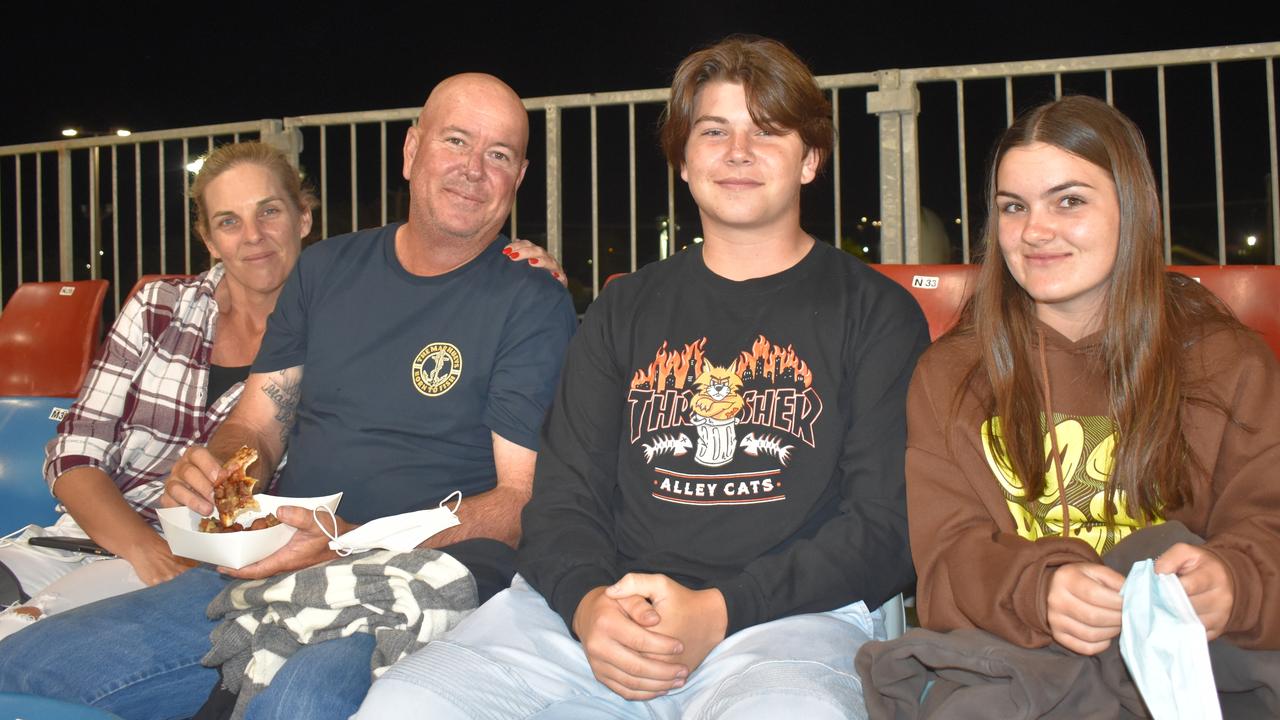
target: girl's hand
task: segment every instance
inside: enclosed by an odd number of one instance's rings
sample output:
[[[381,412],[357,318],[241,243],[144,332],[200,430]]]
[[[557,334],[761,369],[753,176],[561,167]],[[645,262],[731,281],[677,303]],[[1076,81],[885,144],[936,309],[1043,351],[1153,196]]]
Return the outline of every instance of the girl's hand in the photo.
[[[1105,650],[1120,633],[1121,623],[1122,598],[1119,591],[1125,579],[1122,575],[1098,563],[1078,562],[1058,567],[1051,576],[1047,604],[1047,618],[1054,640],[1067,649],[1085,655],[1095,655]]]
[[[1225,564],[1217,555],[1201,546],[1178,543],[1173,545],[1156,560],[1154,568],[1157,573],[1172,573],[1177,575],[1206,631],[1208,640],[1214,640],[1222,634],[1233,610],[1234,598],[1234,587],[1232,578]]]

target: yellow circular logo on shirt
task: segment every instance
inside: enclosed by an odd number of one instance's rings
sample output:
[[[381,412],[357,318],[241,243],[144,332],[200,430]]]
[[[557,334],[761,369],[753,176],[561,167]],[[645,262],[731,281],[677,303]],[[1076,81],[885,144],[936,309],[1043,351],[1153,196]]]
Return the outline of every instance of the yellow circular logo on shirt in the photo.
[[[434,342],[424,347],[413,360],[411,373],[414,385],[421,394],[430,397],[440,396],[448,391],[457,383],[462,371],[462,357],[460,351],[453,344],[442,342]]]

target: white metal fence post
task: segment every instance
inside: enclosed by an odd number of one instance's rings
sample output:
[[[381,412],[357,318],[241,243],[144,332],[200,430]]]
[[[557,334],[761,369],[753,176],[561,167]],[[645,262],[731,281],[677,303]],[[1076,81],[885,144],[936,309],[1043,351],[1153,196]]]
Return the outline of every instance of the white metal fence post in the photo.
[[[560,107],[549,105],[545,108],[546,138],[546,218],[547,252],[559,261],[563,261],[562,248],[562,197],[561,128]]]
[[[919,110],[919,94],[914,82],[902,83],[901,71],[895,69],[878,72],[879,90],[867,93],[867,113],[878,115],[879,121],[881,263],[919,262],[919,175],[917,145],[916,120]]]
[[[58,207],[59,229],[59,279],[63,281],[73,281],[73,215],[71,166],[70,149],[66,147],[58,148]]]

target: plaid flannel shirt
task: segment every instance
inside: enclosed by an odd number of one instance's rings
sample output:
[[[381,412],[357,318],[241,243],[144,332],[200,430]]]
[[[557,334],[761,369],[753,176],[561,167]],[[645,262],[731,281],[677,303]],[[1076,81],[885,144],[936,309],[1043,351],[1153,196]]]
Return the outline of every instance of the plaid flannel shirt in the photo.
[[[60,475],[76,467],[98,467],[111,477],[131,506],[152,523],[157,522],[154,510],[163,492],[163,480],[187,446],[205,443],[238,400],[244,384],[239,382],[206,409],[206,396],[217,313],[214,291],[223,276],[223,267],[220,263],[205,273],[190,279],[167,279],[150,283],[125,304],[98,353],[79,396],[57,428],[57,435],[47,444],[44,475],[51,491]]]

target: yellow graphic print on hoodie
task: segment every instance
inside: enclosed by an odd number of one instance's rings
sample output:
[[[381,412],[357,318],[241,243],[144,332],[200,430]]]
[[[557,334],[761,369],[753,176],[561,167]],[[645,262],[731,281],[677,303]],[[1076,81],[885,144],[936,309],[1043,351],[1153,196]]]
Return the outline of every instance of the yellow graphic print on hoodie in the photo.
[[[1106,483],[1111,471],[1116,438],[1114,423],[1104,415],[1079,417],[1054,413],[1054,429],[1061,454],[1061,475],[1064,480],[1068,517],[1067,535],[1086,541],[1100,556],[1145,524],[1126,513],[1124,492],[1116,492],[1111,525],[1106,520]],[[1044,436],[1045,456],[1048,461],[1043,494],[1036,500],[1026,501],[1023,483],[1006,459],[995,452],[993,437],[1000,436],[1000,417],[991,417],[981,427],[982,442],[988,464],[999,483],[1020,535],[1033,541],[1044,536],[1063,536],[1063,505],[1050,435],[1047,431]]]

